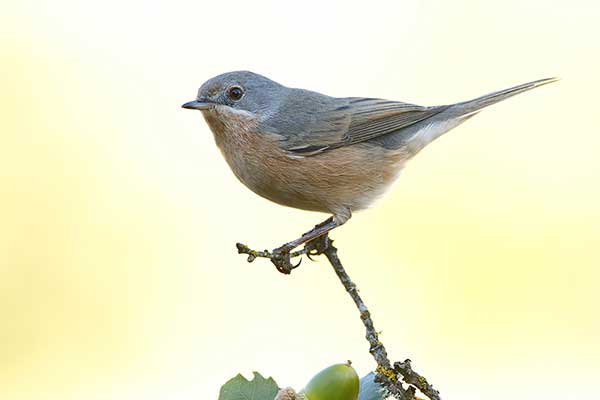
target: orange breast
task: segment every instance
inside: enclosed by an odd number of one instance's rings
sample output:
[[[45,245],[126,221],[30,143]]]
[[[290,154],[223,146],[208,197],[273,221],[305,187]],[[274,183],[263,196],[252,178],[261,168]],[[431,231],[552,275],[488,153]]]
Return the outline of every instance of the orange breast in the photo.
[[[205,118],[212,130],[217,144],[230,167],[239,180],[256,193],[279,204],[302,209],[331,213],[337,215],[367,208],[394,180],[407,157],[400,151],[391,151],[375,145],[363,143],[333,149],[313,156],[299,157],[282,149],[279,145],[280,136],[267,133],[257,133],[257,121],[250,114],[240,113],[232,113],[227,110],[218,108],[205,113]]]

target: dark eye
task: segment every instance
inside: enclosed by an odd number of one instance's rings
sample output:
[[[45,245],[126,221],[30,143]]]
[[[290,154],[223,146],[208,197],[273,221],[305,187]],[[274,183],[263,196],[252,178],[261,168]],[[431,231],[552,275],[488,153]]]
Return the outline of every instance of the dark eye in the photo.
[[[235,101],[240,100],[244,93],[243,89],[239,86],[233,86],[227,89],[227,94],[230,99],[235,100]]]

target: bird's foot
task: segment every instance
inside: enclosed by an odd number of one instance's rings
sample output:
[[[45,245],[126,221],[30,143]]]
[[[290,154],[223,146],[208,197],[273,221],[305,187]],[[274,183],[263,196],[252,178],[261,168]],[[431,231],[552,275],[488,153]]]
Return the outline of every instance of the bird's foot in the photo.
[[[333,241],[328,236],[329,231],[339,225],[332,216],[325,221],[315,226],[311,231],[307,232],[297,239],[287,243],[271,251],[266,250],[262,251],[256,251],[245,245],[237,242],[236,246],[239,254],[248,254],[247,262],[252,262],[258,257],[270,259],[280,273],[286,274],[290,274],[293,269],[297,268],[300,264],[302,259],[295,265],[291,264],[291,259],[306,254],[310,259],[314,261],[312,257],[322,254],[327,251]],[[294,251],[293,250],[304,244],[302,250]]]
[[[300,264],[302,259],[295,265],[291,263],[291,258],[298,257],[306,253],[303,250],[295,252],[291,252],[292,249],[290,249],[285,245],[270,251],[266,250],[262,251],[253,250],[248,246],[241,243],[237,243],[236,246],[239,254],[248,254],[247,261],[252,262],[257,258],[268,258],[274,264],[278,271],[284,274],[290,274],[293,269],[297,268]]]
[[[295,265],[292,264],[291,261],[292,256],[289,249],[284,245],[276,249],[274,249],[270,258],[272,263],[273,263],[278,271],[284,274],[290,274],[293,269],[297,268],[301,264],[302,258],[300,258],[299,262]],[[296,255],[301,257],[301,254]]]
[[[291,259],[306,254],[308,258],[314,261],[313,257],[324,253],[333,241],[325,234],[308,241],[301,250],[295,251],[291,248],[289,243],[279,247],[271,251],[266,250],[262,251],[253,250],[248,246],[237,242],[236,246],[239,254],[248,254],[247,261],[252,262],[257,258],[269,258],[278,271],[284,274],[290,274],[292,270],[300,266],[302,259],[296,264],[292,264]]]
[[[312,257],[320,255],[324,253],[333,242],[327,234],[320,236],[315,238],[306,243],[303,249],[308,258],[312,261],[314,261]]]

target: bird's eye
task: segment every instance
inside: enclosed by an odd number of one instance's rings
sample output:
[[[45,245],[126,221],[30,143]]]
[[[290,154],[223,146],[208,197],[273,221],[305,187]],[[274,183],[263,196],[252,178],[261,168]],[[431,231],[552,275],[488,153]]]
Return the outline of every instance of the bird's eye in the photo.
[[[232,86],[227,89],[227,94],[230,99],[235,100],[235,101],[240,100],[244,93],[243,88],[239,86]]]

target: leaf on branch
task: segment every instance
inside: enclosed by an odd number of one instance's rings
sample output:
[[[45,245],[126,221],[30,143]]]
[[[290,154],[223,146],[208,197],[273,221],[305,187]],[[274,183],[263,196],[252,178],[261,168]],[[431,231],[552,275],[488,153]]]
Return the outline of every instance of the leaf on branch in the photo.
[[[240,374],[226,382],[220,389],[219,400],[270,400],[274,399],[278,391],[278,386],[273,378],[265,379],[262,375],[257,372],[253,372],[254,377],[250,382]]]
[[[372,372],[361,378],[360,382],[358,400],[383,400],[386,398],[385,391],[380,384],[374,381],[375,374],[376,373]]]

